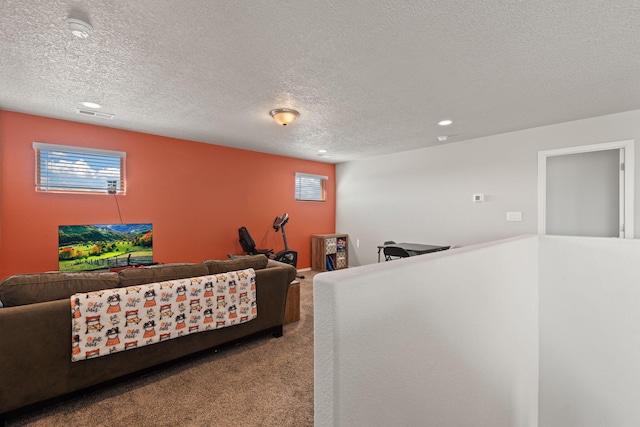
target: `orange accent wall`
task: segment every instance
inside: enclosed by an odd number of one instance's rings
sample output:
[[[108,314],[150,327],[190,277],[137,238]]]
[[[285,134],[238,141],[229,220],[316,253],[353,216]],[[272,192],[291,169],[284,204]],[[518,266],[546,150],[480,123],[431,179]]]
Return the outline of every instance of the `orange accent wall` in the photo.
[[[282,236],[271,228],[274,218],[286,212],[291,216],[286,228],[289,247],[298,251],[298,268],[310,267],[311,234],[335,232],[335,165],[303,160],[208,144],[0,110],[0,278],[14,274],[58,270],[58,225],[118,223],[120,219],[114,195],[88,195],[35,192],[35,153],[31,143],[38,142],[114,150],[126,152],[126,195],[117,196],[123,223],[152,223],[154,235],[154,261],[163,263],[188,262],[226,258],[228,253],[242,254],[237,231],[240,226],[246,226],[259,248],[269,247],[278,251],[284,248]],[[328,176],[327,203],[295,202],[295,171]]]

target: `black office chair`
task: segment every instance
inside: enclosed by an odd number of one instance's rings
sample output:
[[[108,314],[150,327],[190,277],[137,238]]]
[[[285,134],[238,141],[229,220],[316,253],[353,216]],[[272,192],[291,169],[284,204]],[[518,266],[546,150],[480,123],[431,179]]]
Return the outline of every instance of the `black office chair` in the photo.
[[[395,246],[385,246],[384,249],[385,261],[390,261],[396,259],[403,258],[411,256],[408,251],[402,248]]]
[[[397,243],[394,241],[386,241],[382,244],[386,246],[387,245],[392,245]]]

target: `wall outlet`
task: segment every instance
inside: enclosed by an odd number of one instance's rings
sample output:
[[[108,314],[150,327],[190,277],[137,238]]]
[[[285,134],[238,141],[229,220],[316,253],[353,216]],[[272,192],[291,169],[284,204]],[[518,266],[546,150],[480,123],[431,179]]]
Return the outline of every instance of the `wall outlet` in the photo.
[[[360,247],[359,243],[359,239],[356,239],[356,247],[359,248]]]
[[[522,212],[507,212],[507,221],[509,222],[513,222],[522,221]]]
[[[473,197],[473,202],[483,202],[484,200],[484,194],[474,194]]]

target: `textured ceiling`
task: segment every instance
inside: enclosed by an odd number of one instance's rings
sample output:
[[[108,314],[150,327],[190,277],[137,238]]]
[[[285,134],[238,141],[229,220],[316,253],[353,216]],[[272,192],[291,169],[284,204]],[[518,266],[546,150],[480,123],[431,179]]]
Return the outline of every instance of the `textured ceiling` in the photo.
[[[503,1],[281,0],[136,0],[124,1],[0,0],[0,109],[9,110],[295,157],[336,163],[370,156],[437,145],[439,135],[450,135],[449,142],[640,108],[640,1],[567,0]],[[276,106],[298,109],[300,118],[288,127],[277,126],[267,113]],[[75,38],[67,28],[67,17],[87,19],[95,29],[87,40]],[[114,114],[114,119],[86,117],[75,112],[81,101],[100,102],[102,112]],[[447,129],[436,125],[443,117],[455,120]],[[330,157],[318,157],[318,149],[327,149]]]

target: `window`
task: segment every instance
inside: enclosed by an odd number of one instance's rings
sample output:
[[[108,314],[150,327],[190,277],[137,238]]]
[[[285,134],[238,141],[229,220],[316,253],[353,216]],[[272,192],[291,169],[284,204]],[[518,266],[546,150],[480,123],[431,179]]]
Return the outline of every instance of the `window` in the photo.
[[[97,193],[108,194],[125,194],[125,165],[126,153],[122,152],[57,145],[34,142],[33,147],[36,152],[36,190],[48,192]]]
[[[303,201],[326,201],[326,182],[329,177],[300,173],[296,173],[295,187],[296,189],[296,200]]]

